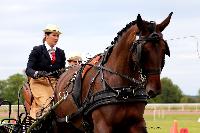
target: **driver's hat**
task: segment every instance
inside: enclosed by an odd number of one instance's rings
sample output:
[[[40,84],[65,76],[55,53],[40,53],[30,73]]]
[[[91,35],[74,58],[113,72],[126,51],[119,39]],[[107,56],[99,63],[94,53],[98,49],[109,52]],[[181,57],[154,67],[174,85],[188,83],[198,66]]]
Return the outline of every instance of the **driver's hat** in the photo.
[[[48,24],[43,31],[46,33],[47,32],[51,32],[49,33],[54,32],[55,32],[59,34],[62,34],[60,31],[59,27],[56,25],[52,24]]]

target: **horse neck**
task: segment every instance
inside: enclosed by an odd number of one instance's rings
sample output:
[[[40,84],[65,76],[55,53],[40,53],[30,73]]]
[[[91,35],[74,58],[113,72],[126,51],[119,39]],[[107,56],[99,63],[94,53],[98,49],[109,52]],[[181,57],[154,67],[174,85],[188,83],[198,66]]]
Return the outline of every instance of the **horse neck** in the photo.
[[[131,68],[130,60],[131,56],[130,48],[131,48],[133,41],[135,41],[136,37],[136,33],[138,28],[137,27],[136,25],[132,25],[127,31],[125,31],[114,46],[113,50],[110,56],[106,65],[106,66],[110,68],[114,71],[125,74],[131,77],[135,76],[133,74],[134,72],[133,67]]]

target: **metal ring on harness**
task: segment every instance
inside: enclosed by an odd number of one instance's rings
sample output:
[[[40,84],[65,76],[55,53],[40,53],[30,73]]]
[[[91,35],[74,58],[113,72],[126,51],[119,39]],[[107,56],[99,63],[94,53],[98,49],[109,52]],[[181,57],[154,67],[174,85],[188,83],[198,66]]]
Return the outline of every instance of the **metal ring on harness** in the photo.
[[[67,91],[64,93],[64,100],[66,100],[69,94]]]
[[[127,91],[127,88],[124,88],[120,90],[116,90],[117,94],[116,97],[119,97],[121,92],[122,94],[121,94],[123,99],[125,99],[125,100],[129,98],[129,96],[128,95],[124,95],[123,96],[123,92]],[[136,93],[135,92],[134,88],[133,90],[132,88],[132,94]]]
[[[64,94],[63,98],[65,100],[68,96],[70,94],[66,91],[62,93]],[[61,92],[59,92],[59,97],[63,97],[61,95]]]
[[[67,122],[69,122],[68,114],[65,118],[65,122],[69,123]]]
[[[135,92],[134,88],[132,91],[133,95]]]
[[[59,97],[61,97],[60,93],[62,92],[59,92]]]

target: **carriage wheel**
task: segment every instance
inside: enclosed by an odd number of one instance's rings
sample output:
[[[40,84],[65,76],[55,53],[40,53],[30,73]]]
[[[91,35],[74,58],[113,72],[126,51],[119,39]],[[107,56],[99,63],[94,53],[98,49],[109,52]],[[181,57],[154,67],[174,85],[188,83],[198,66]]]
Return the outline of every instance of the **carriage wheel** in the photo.
[[[0,126],[0,133],[9,133],[4,126]]]

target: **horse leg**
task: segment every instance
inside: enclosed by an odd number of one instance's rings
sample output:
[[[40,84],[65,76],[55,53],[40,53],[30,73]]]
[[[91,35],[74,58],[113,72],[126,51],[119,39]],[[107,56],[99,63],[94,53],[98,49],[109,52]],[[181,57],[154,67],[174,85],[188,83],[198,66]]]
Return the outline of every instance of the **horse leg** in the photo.
[[[106,123],[106,120],[100,111],[96,110],[92,113],[93,124],[94,126],[93,132],[96,133],[112,133],[112,126],[109,126],[107,121]]]
[[[141,119],[138,123],[131,126],[129,130],[129,133],[148,133],[146,128],[146,124],[144,119],[145,118]]]
[[[112,127],[110,127],[102,120],[99,121],[92,124],[94,124],[94,133],[112,133]]]

